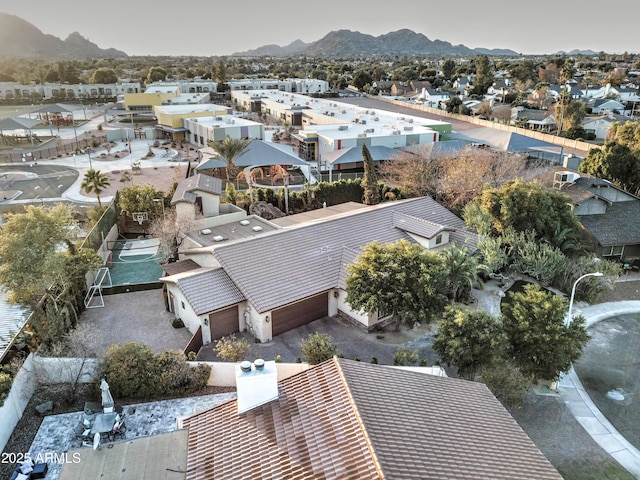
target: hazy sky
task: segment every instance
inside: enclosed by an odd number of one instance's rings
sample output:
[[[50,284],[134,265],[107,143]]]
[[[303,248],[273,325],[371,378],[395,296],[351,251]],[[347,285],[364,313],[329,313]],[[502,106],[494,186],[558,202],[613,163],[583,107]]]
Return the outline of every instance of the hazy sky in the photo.
[[[348,29],[375,36],[404,28],[426,35],[431,40],[437,39],[474,48],[508,48],[524,54],[551,53],[576,49],[614,53],[640,53],[640,42],[635,29],[625,16],[640,13],[640,5],[630,0],[613,1],[614,9],[609,9],[589,3],[557,0],[537,0],[533,2],[454,0],[449,2],[424,0],[402,0],[398,2],[375,0],[268,1],[246,0],[197,0],[166,2],[162,0],[112,0],[101,2],[82,0],[35,0],[21,1],[0,0],[0,11],[16,15],[28,21],[45,33],[64,39],[75,30],[102,48],[116,48],[130,55],[184,55],[207,56],[225,55],[269,44],[285,45],[297,39],[307,42],[316,41],[332,30]]]

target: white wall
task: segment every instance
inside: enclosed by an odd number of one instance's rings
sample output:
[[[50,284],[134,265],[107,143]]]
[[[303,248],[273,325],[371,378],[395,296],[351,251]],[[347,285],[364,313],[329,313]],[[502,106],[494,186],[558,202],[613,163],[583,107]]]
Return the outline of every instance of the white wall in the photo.
[[[33,368],[33,355],[31,354],[15,377],[9,394],[0,410],[0,441],[0,450],[3,450],[15,427],[22,416],[27,405],[37,386],[37,380]]]

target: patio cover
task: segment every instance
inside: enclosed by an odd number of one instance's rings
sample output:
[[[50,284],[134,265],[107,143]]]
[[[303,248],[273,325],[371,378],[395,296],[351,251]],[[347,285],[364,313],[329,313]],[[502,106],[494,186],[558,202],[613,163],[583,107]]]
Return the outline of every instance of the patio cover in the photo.
[[[347,147],[349,148],[336,150],[323,155],[323,160],[333,165],[362,162],[362,147]],[[382,146],[369,146],[368,148],[373,160],[376,161],[382,161],[389,160],[397,151],[393,148]]]
[[[30,130],[35,125],[43,123],[43,120],[39,119],[33,119],[21,117],[11,117],[0,120],[0,131],[7,130],[19,130],[17,129]]]
[[[81,106],[65,104],[58,103],[56,104],[51,104],[45,105],[32,111],[31,113],[70,113],[78,110],[84,107]]]
[[[268,142],[261,140],[252,140],[243,152],[234,161],[235,165],[240,168],[249,167],[260,167],[276,165],[290,165],[307,166],[308,164],[291,153],[289,153]],[[216,156],[203,163],[196,168],[197,171],[205,170],[215,168],[221,168],[226,167],[226,161],[220,156]]]

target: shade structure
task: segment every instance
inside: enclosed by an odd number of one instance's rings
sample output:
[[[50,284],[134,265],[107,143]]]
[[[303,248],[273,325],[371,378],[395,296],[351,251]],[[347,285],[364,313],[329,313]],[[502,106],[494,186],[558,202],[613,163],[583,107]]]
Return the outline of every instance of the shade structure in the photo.
[[[111,394],[109,386],[106,380],[103,378],[101,382],[102,402],[103,409],[104,413],[113,412],[114,408],[114,403],[113,398]]]
[[[68,104],[57,103],[55,104],[51,104],[43,105],[30,113],[71,113],[80,109],[84,107],[80,106],[72,105]]]
[[[44,122],[40,119],[33,119],[21,117],[11,117],[0,120],[0,130],[15,130],[22,129],[29,130],[36,125]]]
[[[261,140],[252,140],[240,156],[236,158],[234,163],[238,167],[246,167],[250,166],[255,167],[277,165],[292,165],[305,166],[308,164],[293,154],[289,153],[279,148],[272,143]]]
[[[325,161],[332,165],[345,164],[352,163],[363,162],[361,147],[348,147],[348,148],[336,150],[323,155],[323,161]],[[387,160],[397,153],[397,151],[391,147],[379,146],[370,146],[368,148],[373,160],[376,161],[382,161]]]

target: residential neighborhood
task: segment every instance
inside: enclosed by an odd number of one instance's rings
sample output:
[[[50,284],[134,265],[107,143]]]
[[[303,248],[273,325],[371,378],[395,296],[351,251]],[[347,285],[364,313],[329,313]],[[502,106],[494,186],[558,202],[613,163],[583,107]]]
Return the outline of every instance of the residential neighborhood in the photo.
[[[640,53],[580,51],[537,54],[450,44],[403,28],[377,37],[339,28],[312,44],[269,45],[228,55],[133,55],[100,47],[76,32],[63,42],[13,14],[0,12],[4,31],[25,31],[22,55],[0,39],[0,387],[0,477],[13,479],[370,479],[532,479],[640,478],[640,411],[635,405],[640,309]]]

